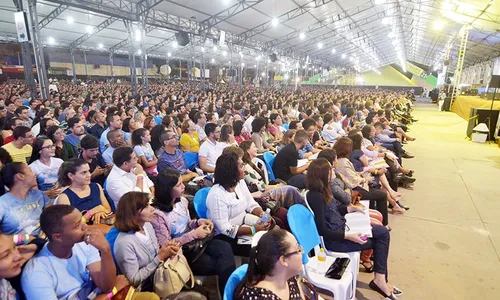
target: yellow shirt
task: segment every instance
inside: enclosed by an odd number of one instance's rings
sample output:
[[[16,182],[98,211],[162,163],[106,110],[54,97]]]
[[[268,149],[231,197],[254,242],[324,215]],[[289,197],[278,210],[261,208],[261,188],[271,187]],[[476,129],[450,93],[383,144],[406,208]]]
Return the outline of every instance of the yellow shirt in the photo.
[[[27,163],[31,156],[32,152],[32,146],[30,145],[26,145],[22,148],[20,149],[15,147],[13,143],[14,142],[11,142],[1,147],[3,148],[9,153],[14,163],[15,162],[22,162]]]
[[[187,133],[183,133],[181,136],[180,141],[180,149],[185,152],[198,152],[200,147],[199,137],[197,133],[198,132],[193,132],[193,136],[191,136]]]

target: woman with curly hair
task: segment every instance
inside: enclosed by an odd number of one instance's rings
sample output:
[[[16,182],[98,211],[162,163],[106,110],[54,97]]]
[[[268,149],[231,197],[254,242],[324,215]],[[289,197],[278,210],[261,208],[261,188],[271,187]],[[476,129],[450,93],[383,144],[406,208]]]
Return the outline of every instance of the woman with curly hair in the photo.
[[[221,155],[217,160],[214,176],[215,184],[211,189],[207,197],[206,203],[207,207],[207,218],[213,221],[215,229],[216,238],[226,241],[232,245],[234,255],[248,257],[250,250],[250,245],[246,244],[237,244],[238,237],[243,236],[251,236],[259,231],[268,230],[272,223],[270,219],[267,223],[262,223],[258,221],[264,212],[258,203],[253,198],[244,180],[244,166],[243,162],[236,153],[227,153]]]

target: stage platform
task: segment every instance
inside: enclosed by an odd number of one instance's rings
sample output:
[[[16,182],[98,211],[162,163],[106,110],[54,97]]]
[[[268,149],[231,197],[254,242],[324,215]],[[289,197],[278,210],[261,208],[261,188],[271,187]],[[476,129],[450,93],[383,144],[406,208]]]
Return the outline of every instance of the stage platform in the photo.
[[[490,109],[491,105],[491,100],[482,99],[478,96],[458,96],[454,102],[451,111],[454,112],[461,117],[466,120],[468,120],[470,116],[470,108]],[[493,110],[500,110],[500,101],[496,100],[493,104]]]

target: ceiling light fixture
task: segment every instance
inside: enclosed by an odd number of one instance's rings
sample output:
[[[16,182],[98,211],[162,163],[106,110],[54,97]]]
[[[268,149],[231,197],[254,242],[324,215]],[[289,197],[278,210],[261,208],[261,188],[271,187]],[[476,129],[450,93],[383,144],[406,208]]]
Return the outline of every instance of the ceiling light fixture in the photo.
[[[346,58],[346,54],[342,54],[341,57],[343,59],[345,59]]]
[[[55,44],[55,39],[53,37],[49,37],[48,40],[48,44],[51,45]]]
[[[336,53],[336,49],[334,47],[331,52],[332,52],[332,54]]]
[[[305,37],[305,33],[301,32],[299,35],[299,37],[302,41]]]
[[[218,50],[217,46],[214,46],[213,49],[214,53],[215,52]]]
[[[317,45],[318,49],[322,49],[323,47],[323,43],[319,42]]]
[[[271,22],[271,23],[273,27],[277,27],[279,23],[279,20],[277,18],[273,18]]]
[[[384,17],[382,20],[382,24],[386,25],[390,24],[390,19],[388,17]]]
[[[228,54],[226,53],[228,52],[224,51],[222,53],[224,57]]]
[[[215,63],[215,59],[213,57],[211,60],[212,63]]]
[[[67,19],[67,23],[70,24],[72,24],[74,21],[73,17],[69,16]]]
[[[168,52],[167,55],[169,57],[171,57],[172,53],[171,55],[171,52]]]
[[[178,47],[178,42],[176,41],[173,42],[173,47],[176,48]]]
[[[104,47],[102,43],[99,43],[98,46],[101,50],[103,47]]]
[[[89,24],[86,28],[87,33],[91,34],[93,31],[93,27],[90,25]]]

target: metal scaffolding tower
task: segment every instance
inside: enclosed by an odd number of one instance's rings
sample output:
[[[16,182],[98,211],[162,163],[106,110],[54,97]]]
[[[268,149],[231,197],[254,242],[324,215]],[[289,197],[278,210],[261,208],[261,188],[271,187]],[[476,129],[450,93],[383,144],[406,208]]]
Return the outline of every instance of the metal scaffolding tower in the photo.
[[[452,106],[454,101],[458,95],[459,91],[459,87],[458,87],[460,83],[463,66],[467,44],[469,31],[469,25],[464,25],[461,29],[459,33],[461,40],[458,50],[457,55],[457,66],[454,75],[454,81],[452,94],[451,98],[450,109]]]
[[[134,45],[134,32],[133,25],[132,21],[124,20],[125,27],[127,28],[129,43],[129,53],[130,73],[131,77],[132,93],[134,97],[137,95],[137,73],[135,59],[135,53],[136,53]]]
[[[49,99],[48,81],[42,42],[41,41],[39,33],[39,26],[37,10],[36,6],[37,0],[28,0],[28,9],[30,25],[30,33],[32,40],[35,60],[38,78],[39,80],[40,92],[42,99]]]

